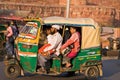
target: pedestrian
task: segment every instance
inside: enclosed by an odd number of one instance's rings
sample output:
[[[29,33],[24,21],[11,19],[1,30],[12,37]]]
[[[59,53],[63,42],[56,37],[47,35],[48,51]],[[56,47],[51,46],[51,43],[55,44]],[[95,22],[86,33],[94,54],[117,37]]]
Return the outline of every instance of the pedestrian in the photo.
[[[11,57],[15,56],[14,47],[14,42],[16,38],[18,35],[19,31],[15,22],[11,21],[12,22],[7,22],[7,28],[6,41],[6,48],[7,54],[7,58],[10,57]]]

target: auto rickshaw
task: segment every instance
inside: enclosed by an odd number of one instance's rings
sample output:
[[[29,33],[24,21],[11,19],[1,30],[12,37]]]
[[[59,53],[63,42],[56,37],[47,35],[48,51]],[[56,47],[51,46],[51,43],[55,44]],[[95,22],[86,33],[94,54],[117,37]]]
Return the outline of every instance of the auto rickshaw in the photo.
[[[74,72],[83,73],[86,77],[91,78],[95,78],[99,76],[102,76],[102,67],[101,54],[100,47],[101,49],[100,42],[100,28],[98,24],[92,19],[88,18],[72,18],[54,17],[47,17],[49,18],[37,19],[26,19],[27,22],[25,26],[21,29],[20,33],[15,42],[16,53],[17,57],[15,58],[10,59],[6,61],[5,60],[6,65],[5,69],[5,73],[8,78],[14,78],[21,75],[22,74],[26,71],[31,73],[40,73],[38,72],[37,72],[38,66],[38,50],[41,44],[42,46],[43,44],[41,35],[43,34],[44,28],[50,27],[51,25],[56,24],[61,25],[62,27],[61,31],[60,29],[60,34],[64,37],[65,28],[68,27],[68,28],[72,27],[70,26],[79,28],[79,29],[81,36],[80,41],[81,39],[81,45],[80,50],[75,58],[71,60],[72,65],[71,69],[64,69],[63,65],[62,64],[62,57],[60,56],[53,58],[51,64],[49,73],[46,74],[49,75],[56,75],[60,74],[64,72]]]

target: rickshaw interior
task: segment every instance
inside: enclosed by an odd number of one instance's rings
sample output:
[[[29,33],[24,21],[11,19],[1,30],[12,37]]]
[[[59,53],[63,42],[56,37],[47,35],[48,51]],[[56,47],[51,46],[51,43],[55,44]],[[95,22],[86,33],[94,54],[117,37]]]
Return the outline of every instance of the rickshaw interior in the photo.
[[[71,33],[70,33],[70,27],[75,27],[80,34],[80,45],[81,45],[81,40],[82,40],[82,37],[81,37],[82,35],[81,35],[81,31],[82,29],[81,28],[82,26],[76,26],[76,25],[65,25],[65,24],[62,24],[62,25],[61,24],[57,24],[57,25],[60,25],[61,27],[60,30],[57,31],[61,34],[62,37],[63,37],[63,41],[62,44],[64,44],[67,41],[66,39],[69,39],[71,35]],[[39,41],[39,47],[38,48],[42,47],[44,44],[43,44],[46,38],[47,38],[47,35],[45,31],[47,28],[50,29],[52,25],[54,25],[54,24],[47,24],[47,25],[43,25],[41,26],[41,34],[40,35],[41,35],[41,37]],[[60,60],[62,61],[63,55],[58,56],[58,58],[60,58]],[[51,66],[53,65],[53,61],[51,60]],[[61,67],[64,67],[65,65],[64,65],[63,66],[61,65]],[[66,33],[66,31],[68,32]],[[73,59],[71,61],[72,62]],[[55,59],[55,58],[54,58]],[[62,63],[62,62],[61,62]]]
[[[71,33],[70,33],[70,27],[74,27],[77,28],[77,31],[80,33],[80,36],[83,36],[81,35],[81,26],[75,26],[75,25],[72,25],[72,26],[69,25],[64,25],[63,24],[61,25],[61,24],[56,24],[61,26],[60,30],[57,31],[61,34],[62,37],[63,37],[63,43],[66,43],[64,41],[65,36],[67,36],[70,35],[69,37],[71,36]],[[47,24],[47,25],[43,25],[41,26],[41,38],[40,38],[40,41],[44,38],[46,38],[47,35],[45,31],[48,28],[50,29],[52,25],[54,25],[54,24]],[[66,31],[68,31],[68,34],[65,33]],[[39,42],[41,44],[42,42]],[[43,35],[45,35],[43,36]],[[81,37],[80,38],[81,39]],[[80,40],[81,41],[81,40]],[[80,42],[81,43],[81,42]]]

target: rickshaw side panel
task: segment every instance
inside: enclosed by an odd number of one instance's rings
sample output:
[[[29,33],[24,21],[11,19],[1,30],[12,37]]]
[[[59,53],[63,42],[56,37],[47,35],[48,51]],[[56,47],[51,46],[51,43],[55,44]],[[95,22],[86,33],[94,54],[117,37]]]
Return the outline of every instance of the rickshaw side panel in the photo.
[[[21,64],[23,69],[29,72],[36,72],[36,70],[37,64],[36,66],[37,62],[37,57],[24,56],[20,56],[20,60],[21,58],[20,63]]]
[[[97,62],[101,61],[100,47],[96,47],[94,48],[84,49],[80,50],[80,51],[77,56],[77,57],[72,60],[73,67],[72,67],[71,71],[73,71],[80,70],[81,66],[90,61],[99,61]],[[96,65],[98,63],[96,63],[92,64],[92,65]],[[91,66],[91,65],[90,65],[90,66]]]
[[[22,43],[18,43],[19,51],[18,52],[20,56],[20,64],[22,65],[23,69],[29,72],[35,72],[36,70],[36,68],[37,64],[36,66],[37,62],[37,56],[38,46],[36,45],[29,45]],[[29,48],[28,49],[28,47],[29,47]]]
[[[38,45],[29,44],[19,43],[18,42],[19,51],[25,52],[29,52],[36,53],[38,50]]]

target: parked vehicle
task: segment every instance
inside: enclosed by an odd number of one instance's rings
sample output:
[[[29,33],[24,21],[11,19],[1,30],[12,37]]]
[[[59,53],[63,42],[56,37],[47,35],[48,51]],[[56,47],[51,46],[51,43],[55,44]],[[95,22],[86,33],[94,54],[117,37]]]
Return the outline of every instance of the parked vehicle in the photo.
[[[1,43],[0,50],[0,54],[3,55],[4,48],[5,42],[5,34],[6,28],[4,24],[0,24],[0,45]]]
[[[100,28],[98,24],[93,20],[89,18],[80,18],[80,19],[57,17],[47,17],[49,18],[39,19],[27,19],[27,23],[26,24],[21,30],[19,35],[16,40],[16,52],[17,58],[13,58],[5,61],[6,64],[5,71],[6,76],[10,78],[14,78],[20,75],[21,75],[21,71],[26,71],[32,73],[39,73],[37,72],[38,66],[38,52],[39,46],[43,44],[41,39],[41,35],[45,28],[49,27],[54,24],[58,24],[62,26],[62,28],[60,31],[61,35],[64,36],[65,27],[66,27],[70,28],[71,26],[74,27],[78,27],[81,34],[81,46],[77,56],[71,61],[72,65],[71,69],[64,69],[64,67],[62,64],[62,57],[53,58],[52,61],[49,73],[47,74],[50,75],[52,74],[56,75],[60,74],[64,72],[77,72],[84,73],[85,76],[89,78],[97,78],[98,76],[102,76],[102,67],[100,43]]]
[[[102,55],[105,56],[119,56],[120,44],[120,28],[118,27],[102,27],[101,33],[101,37],[102,51]]]

